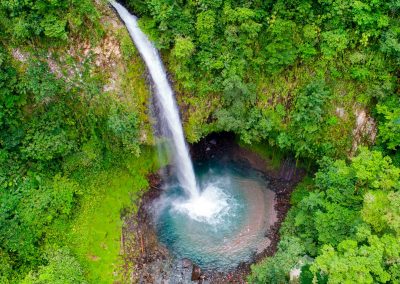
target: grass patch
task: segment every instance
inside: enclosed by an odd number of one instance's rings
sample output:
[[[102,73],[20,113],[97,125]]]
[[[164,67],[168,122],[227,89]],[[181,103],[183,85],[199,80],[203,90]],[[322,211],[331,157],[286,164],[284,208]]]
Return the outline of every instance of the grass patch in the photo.
[[[120,240],[122,227],[121,212],[124,208],[131,207],[134,211],[136,202],[141,195],[148,187],[148,182],[145,175],[155,170],[157,166],[153,150],[149,149],[145,149],[139,158],[131,158],[123,162],[123,166],[115,167],[89,174],[85,178],[86,182],[80,186],[87,192],[81,200],[81,205],[72,224],[70,234],[68,238],[69,245],[80,261],[87,272],[87,279],[92,283],[112,283],[119,280],[118,269],[121,260],[119,256],[120,250]]]

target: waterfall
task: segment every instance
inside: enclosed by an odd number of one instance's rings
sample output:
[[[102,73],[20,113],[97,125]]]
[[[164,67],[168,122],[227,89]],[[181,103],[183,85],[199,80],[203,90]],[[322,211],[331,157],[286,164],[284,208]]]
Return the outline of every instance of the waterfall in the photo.
[[[192,199],[199,196],[199,195],[192,163],[185,140],[177,106],[175,101],[174,94],[170,85],[160,57],[157,50],[144,33],[138,28],[137,18],[128,12],[126,8],[114,1],[109,2],[115,9],[125,24],[133,41],[140,53],[148,69],[155,87],[156,100],[159,103],[161,114],[160,118],[168,129],[169,137],[173,147],[175,164],[177,169],[177,177],[180,184]]]

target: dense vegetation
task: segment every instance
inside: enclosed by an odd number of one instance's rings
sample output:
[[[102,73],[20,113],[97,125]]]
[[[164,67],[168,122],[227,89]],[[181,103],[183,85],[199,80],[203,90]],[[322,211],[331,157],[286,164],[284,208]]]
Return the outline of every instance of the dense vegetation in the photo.
[[[140,100],[148,98],[144,80],[139,80],[143,67],[134,62],[136,53],[125,30],[111,30],[106,24],[108,9],[105,5],[95,6],[93,1],[20,1],[0,1],[0,283],[88,283],[111,283],[115,278],[113,273],[117,268],[121,227],[120,211],[140,195],[140,191],[147,188],[146,174],[152,167],[152,151],[139,147],[139,140],[143,131],[144,116]],[[123,81],[117,93],[104,89],[112,70],[96,65],[96,55],[91,51],[86,54],[81,46],[102,46],[102,41],[111,34],[119,39],[122,55],[125,59],[131,58],[129,65],[115,64],[133,84]],[[141,155],[140,163],[136,158]]]
[[[290,272],[295,266],[302,267],[300,283],[384,283],[398,283],[400,279],[400,201],[399,197],[400,181],[399,155],[400,137],[400,101],[398,81],[400,58],[400,22],[398,1],[315,1],[310,0],[288,1],[154,1],[149,2],[129,1],[134,10],[142,16],[141,24],[154,39],[165,54],[183,97],[188,96],[194,101],[204,101],[212,98],[218,102],[207,112],[194,112],[207,126],[202,125],[200,132],[191,137],[194,141],[207,131],[228,130],[236,132],[244,142],[250,143],[262,140],[285,151],[291,151],[298,157],[319,161],[319,169],[311,183],[300,185],[293,195],[293,205],[281,231],[281,240],[277,254],[254,266],[248,281],[252,283],[286,283]],[[353,143],[356,134],[351,132],[354,122],[353,112],[362,108],[367,108],[378,122],[378,137],[375,150],[360,148],[357,153]],[[191,100],[181,98],[191,106]],[[343,159],[356,154],[348,161]]]
[[[398,283],[400,279],[400,233],[398,229],[400,214],[399,192],[400,186],[400,98],[399,94],[400,34],[400,6],[398,1],[307,0],[289,1],[170,1],[154,0],[150,1],[127,1],[135,12],[141,16],[141,25],[153,39],[161,50],[178,87],[182,103],[192,110],[188,113],[186,129],[190,140],[195,141],[210,131],[228,130],[236,132],[245,143],[260,142],[292,153],[301,160],[312,160],[318,170],[314,178],[302,183],[293,194],[292,207],[281,231],[281,240],[277,254],[254,266],[248,281],[252,283],[286,283],[289,279],[289,271],[297,266],[302,270],[300,283]],[[378,121],[376,142],[374,131],[356,132],[362,109]],[[373,145],[372,149],[360,148],[359,144]]]
[[[190,140],[194,141],[209,131],[227,130],[236,131],[245,142],[264,140],[287,151],[293,151],[297,156],[318,159],[325,155],[332,157],[344,157],[351,149],[351,129],[354,124],[354,112],[367,106],[380,121],[379,142],[392,154],[397,146],[399,127],[398,121],[399,105],[397,72],[400,62],[400,45],[399,1],[302,0],[294,1],[175,1],[153,0],[149,1],[126,1],[141,18],[141,25],[153,39],[164,54],[182,96],[181,100],[189,106],[187,131]]]
[[[233,131],[246,143],[278,147],[282,152],[294,154],[299,160],[307,160],[316,171],[315,178],[306,180],[293,192],[291,209],[281,231],[281,239],[277,254],[254,266],[248,281],[256,283],[286,283],[292,267],[301,266],[301,283],[374,283],[400,283],[400,95],[399,80],[400,52],[400,4],[397,0],[383,1],[324,0],[268,1],[203,0],[193,1],[151,0],[126,0],[127,4],[140,18],[140,24],[161,50],[178,92],[178,99],[184,110],[186,136],[192,142],[213,131]],[[147,185],[145,174],[154,168],[152,152],[143,145],[149,125],[145,104],[148,93],[141,75],[143,69],[125,31],[110,30],[106,23],[107,7],[92,0],[37,0],[33,1],[1,0],[0,5],[0,283],[110,283],[115,279],[112,273],[117,261],[121,208],[129,205],[131,197],[136,198]],[[116,35],[124,59],[131,63],[119,67],[121,80],[114,91],[106,91],[113,67],[96,65],[96,55],[77,48],[81,45],[96,46],[111,33]],[[377,139],[373,123],[361,131],[352,131],[362,111],[377,121]]]
[[[313,182],[303,182],[292,195],[292,207],[281,229],[281,241],[276,255],[253,267],[253,273],[249,278],[252,283],[284,283],[288,277],[288,271],[297,266],[308,265],[303,266],[301,276],[300,283],[312,283],[314,277],[318,279],[318,283],[398,283],[400,279],[400,242],[399,238],[400,198],[400,168],[394,166],[389,157],[383,157],[381,152],[361,148],[359,154],[348,163],[342,160],[323,159]],[[309,259],[303,257],[306,255],[315,258],[313,262]]]

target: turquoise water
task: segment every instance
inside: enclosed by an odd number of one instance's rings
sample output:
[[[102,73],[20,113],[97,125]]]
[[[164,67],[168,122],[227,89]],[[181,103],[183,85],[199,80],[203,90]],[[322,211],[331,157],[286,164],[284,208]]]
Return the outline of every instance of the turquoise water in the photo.
[[[233,163],[227,164],[212,162],[196,167],[196,176],[204,198],[201,202],[187,205],[187,200],[182,189],[175,182],[166,188],[166,193],[158,204],[159,210],[156,222],[159,239],[177,258],[188,258],[204,269],[228,270],[237,266],[242,262],[250,261],[252,256],[258,251],[265,248],[261,245],[266,243],[265,233],[270,223],[268,216],[272,205],[271,192],[268,188],[268,181],[256,171]],[[215,212],[209,216],[209,211]]]

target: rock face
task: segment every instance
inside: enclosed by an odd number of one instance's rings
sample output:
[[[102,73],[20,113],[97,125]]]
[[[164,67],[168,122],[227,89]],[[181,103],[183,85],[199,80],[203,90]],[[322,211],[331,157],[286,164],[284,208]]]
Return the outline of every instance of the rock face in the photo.
[[[356,152],[359,145],[364,143],[369,144],[374,143],[376,136],[377,132],[377,128],[375,120],[367,113],[365,109],[359,109],[355,111],[356,119],[356,124],[353,130],[353,142],[351,152],[351,156]]]
[[[293,268],[290,272],[289,276],[290,278],[290,283],[299,283],[300,273],[301,275],[301,269],[299,268]]]
[[[191,275],[191,280],[194,281],[200,280],[201,272],[201,270],[199,266],[195,265],[193,265],[192,276]]]
[[[29,57],[29,54],[26,52],[21,51],[21,49],[19,48],[15,48],[12,50],[12,54],[15,60],[17,60],[21,62],[26,62]]]

